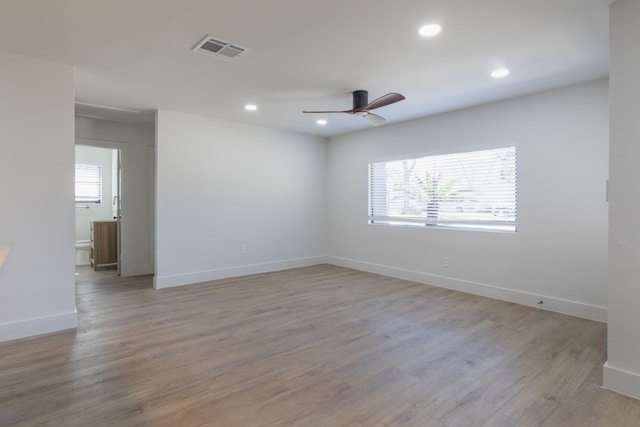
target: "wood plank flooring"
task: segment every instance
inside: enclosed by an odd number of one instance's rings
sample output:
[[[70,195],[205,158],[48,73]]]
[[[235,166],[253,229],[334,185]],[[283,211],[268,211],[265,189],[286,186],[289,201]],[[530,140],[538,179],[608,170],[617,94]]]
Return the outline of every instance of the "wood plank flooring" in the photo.
[[[0,426],[349,426],[499,427],[528,426],[640,426],[640,402],[600,388],[602,365],[606,358],[606,325],[490,299],[328,265],[323,265],[154,291],[149,277],[122,279],[112,273],[79,269],[77,293],[80,327],[76,330],[0,344]]]

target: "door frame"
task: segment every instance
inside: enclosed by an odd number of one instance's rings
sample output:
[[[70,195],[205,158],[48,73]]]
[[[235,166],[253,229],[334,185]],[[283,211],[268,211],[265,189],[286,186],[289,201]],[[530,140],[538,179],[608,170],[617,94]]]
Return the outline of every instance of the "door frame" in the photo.
[[[130,230],[129,217],[130,205],[129,184],[129,144],[124,142],[82,138],[76,138],[75,145],[89,146],[101,148],[119,150],[121,165],[121,180],[120,184],[121,190],[121,198],[118,202],[118,209],[121,215],[118,219],[118,253],[118,269],[121,276],[124,277],[130,276],[130,253],[129,242]]]

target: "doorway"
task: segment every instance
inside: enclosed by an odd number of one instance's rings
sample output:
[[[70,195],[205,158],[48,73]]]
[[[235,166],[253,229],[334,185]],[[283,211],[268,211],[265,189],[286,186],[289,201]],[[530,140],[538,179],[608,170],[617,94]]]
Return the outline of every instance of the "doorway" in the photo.
[[[140,129],[142,135],[131,135],[130,142],[121,142],[103,139],[92,139],[81,136],[76,136],[76,146],[88,146],[116,150],[120,155],[120,196],[117,200],[119,211],[117,217],[119,229],[118,241],[120,276],[127,277],[152,274],[154,270],[155,237],[154,233],[155,227],[155,149],[153,143],[153,130]],[[87,119],[77,118],[77,122],[83,125],[78,127],[84,133],[88,133],[84,125],[89,124],[93,125],[90,129],[103,128],[100,133],[114,133],[128,130],[125,126],[98,121],[85,123]]]
[[[119,276],[121,271],[121,184],[122,172],[121,165],[122,153],[120,149],[86,145],[76,145],[75,177],[76,267],[83,266],[89,266],[95,271],[105,269],[115,269]]]

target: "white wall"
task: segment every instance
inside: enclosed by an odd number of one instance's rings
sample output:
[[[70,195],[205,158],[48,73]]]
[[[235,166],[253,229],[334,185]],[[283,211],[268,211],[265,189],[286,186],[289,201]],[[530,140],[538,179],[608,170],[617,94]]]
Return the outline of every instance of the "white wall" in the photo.
[[[409,279],[534,306],[542,299],[547,309],[603,321],[606,316],[607,233],[607,205],[605,201],[605,183],[608,173],[608,125],[607,80],[600,81],[496,103],[424,119],[333,138],[328,142],[328,206],[329,252],[336,264]],[[518,146],[518,230],[516,234],[368,225],[368,163],[416,155],[478,147],[514,144]],[[449,268],[443,267],[443,256],[451,259]]]
[[[640,110],[640,85],[637,80],[640,73],[640,58],[637,54],[637,42],[640,38],[640,3],[636,0],[617,1],[611,6],[610,17],[611,41],[611,62],[610,66],[611,98],[610,120],[611,126],[610,155],[610,201],[608,301],[609,312],[608,333],[608,360],[604,367],[603,386],[640,399],[640,265],[638,257],[640,249],[640,195],[638,191],[640,180],[640,169],[638,165],[640,157],[640,121],[638,117]]]
[[[320,263],[325,260],[325,191],[326,141],[321,138],[209,118],[167,111],[158,111],[156,120],[157,128],[157,249],[155,286],[159,288],[239,275]],[[240,255],[240,245],[246,246],[246,254]]]
[[[123,211],[122,228],[122,276],[129,276],[151,274],[154,270],[154,204],[155,132],[153,126],[140,126],[89,118],[77,117],[75,123],[76,143],[123,149],[123,153],[126,157],[123,175],[123,194],[122,207]]]
[[[11,250],[0,272],[0,341],[69,328],[76,327],[74,259],[74,135],[73,122],[74,100],[74,76],[72,67],[55,63],[0,52],[0,183],[0,241],[13,241]]]

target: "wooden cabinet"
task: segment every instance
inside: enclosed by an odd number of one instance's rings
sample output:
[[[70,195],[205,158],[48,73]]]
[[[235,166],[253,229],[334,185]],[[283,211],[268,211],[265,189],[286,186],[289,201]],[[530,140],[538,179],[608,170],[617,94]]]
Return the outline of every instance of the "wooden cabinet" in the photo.
[[[91,266],[96,270],[100,268],[117,266],[117,246],[117,221],[113,220],[105,221],[90,221],[90,258]]]

